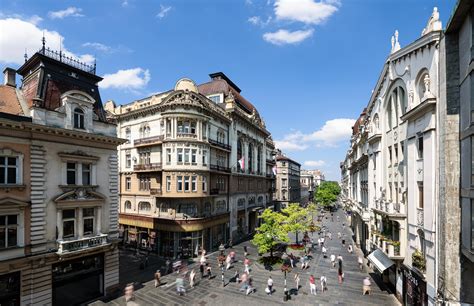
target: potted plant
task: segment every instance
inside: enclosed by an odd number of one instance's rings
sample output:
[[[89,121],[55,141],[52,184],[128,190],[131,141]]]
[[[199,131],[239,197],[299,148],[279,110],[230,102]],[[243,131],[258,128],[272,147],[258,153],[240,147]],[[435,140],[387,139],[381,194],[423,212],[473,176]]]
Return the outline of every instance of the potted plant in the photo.
[[[417,250],[416,251],[412,253],[412,266],[423,272],[425,271],[426,267],[426,260],[424,255],[421,251]]]
[[[396,255],[400,255],[400,241],[393,241],[394,253]]]

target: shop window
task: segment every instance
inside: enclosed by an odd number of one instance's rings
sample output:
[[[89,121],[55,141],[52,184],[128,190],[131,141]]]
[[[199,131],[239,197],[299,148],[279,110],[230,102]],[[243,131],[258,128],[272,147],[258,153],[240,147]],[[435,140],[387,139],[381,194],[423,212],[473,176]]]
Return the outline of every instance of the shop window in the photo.
[[[70,238],[75,237],[75,221],[76,223],[75,209],[67,209],[62,211],[63,234],[63,238]]]
[[[220,200],[216,202],[216,212],[223,212],[227,210],[226,205],[226,201],[224,200]]]
[[[95,213],[95,209],[93,208],[84,208],[83,211],[83,233],[86,237],[88,235],[92,235],[94,232],[94,225]]]
[[[189,204],[183,204],[179,205],[179,209],[178,213],[181,213],[186,215],[193,216],[196,214],[196,205],[191,203],[187,203]]]
[[[0,249],[8,248],[17,246],[18,242],[18,215],[2,215],[0,218]]]
[[[74,113],[74,128],[79,129],[84,129],[84,112],[83,110],[79,108],[75,108]]]

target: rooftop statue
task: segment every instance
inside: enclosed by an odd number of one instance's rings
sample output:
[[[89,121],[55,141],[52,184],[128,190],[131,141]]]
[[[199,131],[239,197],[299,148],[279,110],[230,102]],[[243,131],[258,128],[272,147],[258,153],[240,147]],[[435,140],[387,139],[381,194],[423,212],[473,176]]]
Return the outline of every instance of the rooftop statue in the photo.
[[[442,24],[440,20],[439,19],[439,14],[438,9],[439,8],[435,7],[433,8],[433,12],[431,16],[428,21],[427,26],[423,29],[422,34],[423,35],[427,34],[433,31],[441,31],[442,29]]]

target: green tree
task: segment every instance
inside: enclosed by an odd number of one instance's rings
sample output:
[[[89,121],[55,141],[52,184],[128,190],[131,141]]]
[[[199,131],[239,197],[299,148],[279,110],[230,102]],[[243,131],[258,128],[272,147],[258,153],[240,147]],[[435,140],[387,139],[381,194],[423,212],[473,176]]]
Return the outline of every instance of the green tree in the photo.
[[[270,252],[270,256],[273,257],[273,251],[275,246],[282,242],[289,242],[288,233],[285,229],[283,225],[284,217],[279,213],[266,208],[259,218],[263,219],[261,225],[256,229],[256,233],[251,243],[258,247],[258,252],[263,254],[264,253]]]
[[[286,208],[282,209],[282,213],[285,217],[284,226],[287,232],[294,232],[296,235],[296,242],[298,245],[298,233],[307,230],[309,225],[309,221],[307,217],[307,211],[300,206],[299,204],[295,203],[290,203]]]
[[[339,184],[336,182],[328,181],[324,181],[326,182],[321,183],[316,192],[316,201],[320,204],[326,207],[328,207],[332,205],[337,199],[341,191]]]
[[[307,210],[311,215],[311,222],[314,218],[314,216],[317,211],[317,205],[313,202],[309,204],[308,204],[306,208]]]

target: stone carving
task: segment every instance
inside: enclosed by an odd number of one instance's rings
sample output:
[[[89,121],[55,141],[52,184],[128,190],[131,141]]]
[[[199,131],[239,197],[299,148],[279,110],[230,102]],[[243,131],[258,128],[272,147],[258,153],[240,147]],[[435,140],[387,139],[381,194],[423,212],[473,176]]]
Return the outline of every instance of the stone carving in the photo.
[[[408,95],[408,104],[409,102],[408,108],[411,109],[414,107],[414,92],[413,90],[409,90]]]
[[[427,26],[423,29],[422,34],[422,36],[427,34],[433,31],[441,31],[442,29],[442,24],[440,20],[439,19],[439,14],[438,9],[439,8],[435,7],[433,8],[433,12],[428,21]]]
[[[394,34],[394,36],[392,36],[391,41],[392,46],[391,53],[393,53],[401,49],[398,39],[399,37],[399,33],[397,29]]]
[[[424,226],[424,213],[423,209],[418,209],[417,214],[417,222],[418,226]]]
[[[435,96],[431,93],[430,89],[430,85],[431,83],[430,78],[428,74],[426,74],[423,80],[425,89],[424,91],[424,95],[422,99],[423,100],[430,99],[428,98],[432,98]]]

